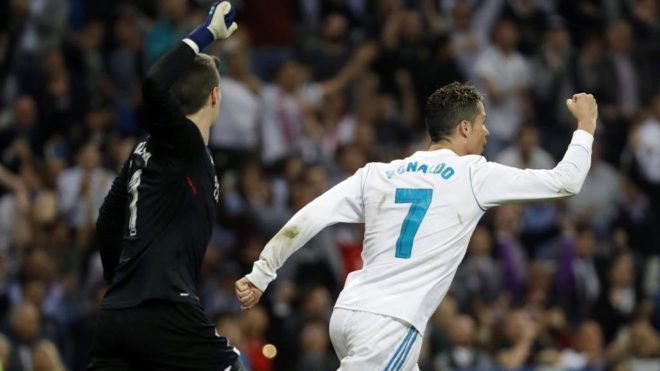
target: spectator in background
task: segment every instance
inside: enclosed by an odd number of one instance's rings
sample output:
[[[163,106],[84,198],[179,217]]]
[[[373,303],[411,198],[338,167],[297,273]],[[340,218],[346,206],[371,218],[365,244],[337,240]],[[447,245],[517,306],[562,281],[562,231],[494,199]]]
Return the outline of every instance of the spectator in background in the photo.
[[[100,153],[98,147],[89,141],[80,147],[76,156],[76,166],[61,173],[57,182],[57,186],[60,203],[59,209],[68,225],[80,231],[88,230],[93,227],[98,215],[98,211],[111,185],[113,178],[112,173],[100,167]],[[87,235],[83,240],[87,240],[91,236]]]
[[[269,81],[277,75],[272,74],[273,69],[280,65],[290,57],[291,51],[289,47],[294,36],[296,5],[295,0],[273,0],[266,2],[259,0],[243,0],[245,12],[239,12],[239,16],[249,33],[253,49],[251,55],[251,70],[263,81]]]
[[[599,324],[591,319],[582,323],[578,328],[574,344],[574,349],[568,347],[562,351],[560,364],[563,369],[593,371],[604,371],[606,365],[603,334]]]
[[[660,230],[657,228],[658,224],[658,217],[653,210],[650,198],[629,178],[624,178],[617,199],[617,213],[612,225],[613,230],[619,228],[626,232],[628,245],[637,253],[648,255],[657,254],[657,247],[660,242]]]
[[[472,6],[466,1],[456,1],[451,10],[452,22],[452,26],[449,31],[450,44],[458,65],[465,79],[469,81],[476,81],[478,76],[475,70],[477,61],[479,56],[489,45],[489,37],[493,23],[494,23],[498,14],[499,7],[496,1],[488,1],[485,5],[477,7]]]
[[[263,350],[266,343],[265,334],[268,327],[268,316],[264,308],[260,306],[256,306],[249,311],[246,311],[241,318],[241,325],[245,341],[245,350],[248,361],[254,370],[270,371],[273,370],[273,361],[264,355]]]
[[[249,359],[248,359],[246,346],[243,331],[242,333],[240,318],[234,315],[226,314],[221,316],[217,319],[216,324],[217,332],[223,334],[228,339],[229,343],[236,347],[241,353],[239,356],[241,363],[246,367],[250,367]]]
[[[343,14],[337,13],[330,13],[324,19],[320,31],[320,37],[315,37],[314,34],[310,34],[300,47],[298,59],[304,64],[310,66],[312,73],[312,78],[316,81],[321,81],[328,80],[338,74],[341,69],[349,60],[352,48],[348,39],[348,33],[349,21]]]
[[[602,145],[600,140],[595,140],[592,149],[592,165],[585,181],[585,184],[590,191],[579,194],[567,200],[572,214],[576,216],[577,220],[581,220],[592,225],[597,239],[602,240],[608,238],[607,233],[611,223],[616,215],[616,202],[621,186],[621,176],[615,167],[602,160]]]
[[[297,365],[296,370],[301,371],[313,370],[324,371],[333,371],[337,369],[338,363],[336,356],[329,351],[329,339],[327,333],[327,322],[317,320],[306,322],[300,334],[301,352]]]
[[[597,240],[594,232],[588,225],[580,224],[575,229],[570,231],[571,237],[567,236],[559,253],[555,282],[555,296],[558,303],[564,310],[570,322],[576,323],[585,318],[590,314],[594,304],[599,297],[603,288],[600,278],[601,263],[594,258]]]
[[[12,176],[6,177],[5,182],[7,189],[11,191],[0,198],[0,251],[7,252],[13,249],[14,256],[19,257],[30,245],[43,242],[45,238],[42,227],[52,223],[56,215],[55,205],[57,201],[54,193],[43,186],[43,181],[39,173],[39,169],[30,163],[24,163],[20,168],[19,177]]]
[[[419,115],[429,92],[450,80],[482,81],[478,63],[491,55],[485,69],[496,87],[512,87],[513,93],[493,96],[488,128],[503,127],[510,132],[508,152],[491,136],[487,158],[506,157],[530,167],[542,167],[530,154],[541,148],[556,156],[564,146],[562,130],[568,130],[564,100],[572,92],[593,92],[601,104],[601,124],[584,192],[568,200],[522,207],[514,205],[487,215],[476,232],[451,292],[428,326],[419,365],[422,371],[433,370],[440,355],[449,355],[453,334],[474,334],[470,347],[496,362],[502,350],[511,358],[526,344],[499,336],[499,323],[522,305],[539,328],[525,364],[540,369],[659,369],[653,357],[660,321],[660,240],[659,151],[658,44],[660,7],[656,0],[308,0],[235,1],[243,35],[207,51],[221,56],[224,104],[210,139],[218,173],[223,173],[219,219],[201,274],[203,298],[221,318],[222,331],[241,349],[244,359],[255,358],[252,369],[293,370],[305,361],[324,363],[319,330],[347,273],[361,266],[362,229],[352,225],[338,225],[319,237],[302,260],[287,267],[290,280],[275,286],[259,317],[232,317],[239,303],[226,300],[225,292],[295,208],[370,161],[385,162],[408,155],[427,141]],[[98,299],[104,290],[98,253],[87,238],[93,226],[75,219],[95,211],[94,201],[76,191],[82,178],[59,186],[60,181],[81,170],[79,162],[99,157],[92,173],[118,172],[142,132],[135,122],[142,105],[138,81],[154,57],[170,45],[179,29],[204,18],[201,4],[211,0],[122,0],[118,1],[0,0],[0,188],[0,312],[8,342],[0,342],[0,358],[10,370],[9,359],[38,368],[41,359],[53,367],[52,347],[34,347],[45,337],[53,342],[66,369],[85,370]],[[272,80],[274,68],[284,62],[296,65],[289,77],[293,87],[280,106],[277,99],[264,100],[266,90],[284,85]],[[608,267],[621,254],[631,254],[637,269],[610,283]],[[514,91],[522,84],[533,104],[507,115],[505,102],[526,100]],[[301,122],[292,145],[282,144],[283,122]],[[10,313],[36,334],[24,341],[12,328]],[[87,158],[78,158],[76,149],[92,142],[99,150]],[[515,140],[518,124],[528,140],[536,130],[540,138],[522,145]],[[273,342],[279,351],[274,359],[264,357],[262,346]],[[632,291],[636,293],[632,312],[621,314]],[[75,201],[66,214],[59,208],[71,195]],[[513,41],[511,29],[518,28],[520,42],[503,49]],[[528,66],[526,74],[511,67],[516,60]],[[496,121],[498,108],[509,118]],[[470,352],[454,351],[456,361]],[[495,23],[509,23],[493,33]],[[263,128],[275,122],[277,130]]]
[[[513,310],[507,314],[502,325],[501,334],[502,338],[501,347],[496,353],[496,364],[500,367],[507,369],[514,369],[523,367],[529,364],[530,360],[533,359],[533,346],[538,333],[538,326],[523,310]]]
[[[547,2],[540,0],[510,0],[506,2],[501,16],[512,20],[520,33],[520,40],[519,49],[524,55],[529,56],[535,53],[538,47],[541,43],[544,26],[547,22],[547,15],[542,3]]]
[[[529,116],[530,108],[528,98],[528,90],[531,86],[532,77],[528,61],[517,51],[518,41],[518,31],[515,24],[508,20],[499,20],[493,32],[494,46],[481,54],[477,60],[475,68],[479,84],[485,90],[485,106],[488,113],[489,144],[486,148],[487,157],[491,157],[503,148],[512,143],[517,129]]]
[[[496,256],[501,260],[502,270],[503,288],[510,297],[513,303],[521,303],[526,282],[528,270],[527,262],[528,258],[518,237],[520,225],[520,216],[521,208],[517,205],[504,205],[496,210],[495,241],[495,248]]]
[[[551,169],[556,163],[550,154],[539,146],[539,137],[537,129],[531,125],[522,125],[518,130],[515,144],[505,149],[497,156],[495,161],[508,166],[526,169]]]
[[[41,155],[43,143],[42,133],[39,132],[38,112],[36,103],[34,99],[31,95],[23,95],[16,98],[13,105],[10,115],[0,122],[0,148],[4,149],[0,155],[0,162],[11,166],[16,165],[19,160],[11,147],[16,145],[15,141],[20,138],[25,142],[32,153]]]
[[[608,343],[613,340],[618,330],[631,317],[639,299],[636,286],[633,261],[632,256],[624,254],[615,258],[612,262],[609,268],[607,278],[607,287],[601,291],[601,295],[592,308],[592,317],[597,320],[602,327],[605,340]]]
[[[2,365],[3,369],[8,369],[9,365],[9,357],[12,350],[11,347],[9,340],[4,334],[0,333],[0,365]]]
[[[560,156],[564,145],[561,139],[566,137],[572,128],[566,123],[572,122],[563,108],[564,98],[571,95],[572,88],[571,73],[574,62],[574,51],[571,44],[571,36],[567,29],[566,21],[560,16],[554,14],[547,19],[542,43],[531,59],[531,67],[533,79],[532,85],[534,108],[534,119],[538,124],[542,134],[544,144],[555,156]]]
[[[451,336],[451,346],[443,352],[438,354],[434,361],[435,369],[452,371],[488,369],[493,367],[492,361],[489,356],[478,348],[476,342],[476,328],[474,320],[470,316],[464,315],[458,315],[452,322],[450,326]]]
[[[7,370],[27,371],[32,369],[31,347],[37,340],[40,334],[40,313],[38,308],[32,303],[25,301],[15,306],[12,310],[9,317],[10,330],[9,335],[13,345],[10,353]]]
[[[57,349],[53,343],[47,340],[41,340],[34,345],[32,352],[32,366],[34,371],[66,371],[66,370]]]
[[[145,56],[143,52],[144,45],[139,27],[139,20],[137,14],[124,10],[113,25],[112,34],[116,46],[108,57],[108,71],[112,80],[113,88],[117,89],[119,97],[126,101],[130,94],[134,94],[135,89],[139,90],[145,67],[149,65],[178,39],[176,31],[167,29],[172,26],[169,22],[177,22],[173,19],[169,21],[161,19],[154,25],[153,33],[148,36],[146,53],[147,61],[142,60]],[[167,14],[166,9],[170,9],[170,13],[177,13],[176,8],[185,6],[182,0],[166,0],[160,2],[164,13]],[[178,15],[173,14],[172,18]]]
[[[22,33],[18,46],[18,58],[25,62],[19,65],[20,73],[30,74],[32,68],[36,67],[37,58],[49,50],[59,47],[66,30],[69,7],[68,1],[64,0],[41,0],[25,1],[21,0],[16,2],[21,6],[25,7],[26,13],[26,17],[24,21]]]
[[[652,326],[648,317],[648,313],[641,313],[648,309],[641,309],[638,317],[633,319],[629,324],[621,328],[608,350],[608,357],[613,360],[624,360],[631,370],[645,370],[658,369],[660,366],[660,332]]]
[[[646,116],[640,124],[633,128],[628,145],[629,152],[627,161],[632,163],[628,165],[631,169],[632,174],[651,198],[655,207],[656,213],[660,213],[660,107],[660,94],[656,94],[652,99]]]
[[[445,297],[432,316],[427,326],[427,334],[429,349],[431,354],[439,354],[449,349],[451,345],[451,328],[452,324],[459,314],[456,299],[450,294]]]
[[[160,0],[158,3],[158,10],[159,16],[155,23],[146,37],[146,44],[145,55],[148,67],[152,64],[173,45],[185,35],[188,30],[192,29],[190,19],[186,16],[190,13],[189,3],[185,0]],[[129,26],[128,23],[123,26]]]
[[[305,136],[320,126],[313,115],[313,108],[318,107],[324,97],[341,91],[360,74],[364,71],[374,57],[375,51],[373,45],[364,45],[358,49],[349,62],[333,79],[317,83],[308,83],[305,68],[300,64],[291,60],[285,62],[279,66],[275,74],[275,83],[265,86],[262,92],[264,120],[262,127],[262,158],[265,163],[271,165],[289,155],[301,154],[305,156],[304,148]],[[318,160],[318,154],[307,151],[305,159],[309,161]],[[307,148],[314,150],[313,146]]]
[[[259,144],[259,131],[263,118],[261,94],[261,83],[255,75],[249,70],[249,50],[247,44],[246,35],[239,32],[234,38],[225,42],[223,50],[227,73],[222,76],[222,91],[223,101],[219,117],[211,128],[210,144],[214,154],[216,169],[225,169],[240,170],[246,161],[252,160]]]
[[[459,267],[452,285],[451,291],[462,309],[466,310],[472,307],[472,304],[475,299],[482,299],[486,301],[492,301],[496,299],[500,293],[502,285],[502,270],[499,262],[492,257],[492,251],[493,239],[490,232],[486,226],[482,225],[476,228],[472,238],[468,246],[468,254]]]

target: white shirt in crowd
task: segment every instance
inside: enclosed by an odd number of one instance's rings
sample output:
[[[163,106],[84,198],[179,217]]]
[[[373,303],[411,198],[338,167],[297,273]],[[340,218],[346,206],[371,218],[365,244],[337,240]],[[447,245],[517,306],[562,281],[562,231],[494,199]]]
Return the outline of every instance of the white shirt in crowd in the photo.
[[[262,138],[262,159],[267,163],[272,163],[291,154],[299,154],[302,150],[305,122],[300,104],[302,101],[316,107],[322,99],[322,90],[320,84],[309,84],[300,89],[296,94],[288,94],[276,85],[268,85],[262,89],[263,109]]]
[[[488,128],[491,136],[500,139],[512,141],[522,121],[523,102],[520,96],[514,91],[521,88],[529,88],[531,83],[531,76],[529,64],[520,53],[514,52],[507,56],[496,48],[489,48],[480,55],[475,67],[478,78],[489,80],[497,90],[503,93],[503,97],[499,102],[495,103],[486,95],[484,99],[485,110],[488,114]]]
[[[471,236],[479,220],[488,208],[511,202],[556,198],[576,194],[581,188],[590,166],[593,137],[585,131],[577,130],[562,161],[552,170],[522,170],[487,161],[481,156],[473,155],[459,156],[450,150],[418,151],[408,158],[387,163],[370,163],[304,207],[268,242],[247,278],[259,289],[265,290],[287,258],[325,227],[337,223],[366,223],[362,256],[364,267],[349,274],[344,289],[337,300],[336,307],[381,314],[405,321],[423,333],[428,320],[445,295],[467,248]]]
[[[84,171],[81,167],[77,166],[66,170],[61,173],[57,181],[58,196],[59,202],[59,209],[68,225],[78,228],[86,226],[90,221],[92,224],[98,219],[98,212],[103,202],[106,195],[110,189],[114,176],[113,174],[101,168],[97,168],[92,171],[89,182],[89,192],[85,193],[81,192],[83,180]]]
[[[222,99],[220,115],[211,129],[210,144],[215,147],[228,148],[255,149],[258,143],[258,127],[261,114],[261,97],[254,93],[244,84],[228,76],[223,76],[221,84],[222,86]]]
[[[524,163],[520,150],[517,146],[513,145],[501,152],[496,158],[496,162],[509,166],[520,168],[541,169],[547,169],[553,167],[556,162],[548,152],[539,147],[535,147],[531,152],[527,163]]]
[[[636,135],[638,142],[634,149],[634,153],[639,163],[641,171],[648,180],[656,184],[660,184],[660,120],[653,118],[649,118],[643,122],[637,130]]]

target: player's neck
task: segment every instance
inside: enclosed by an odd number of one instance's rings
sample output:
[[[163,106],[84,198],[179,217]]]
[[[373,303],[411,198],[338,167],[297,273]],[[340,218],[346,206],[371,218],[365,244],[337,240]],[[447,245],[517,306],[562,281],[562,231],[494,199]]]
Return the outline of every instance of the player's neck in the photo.
[[[447,149],[452,151],[458,155],[461,156],[468,154],[466,150],[459,145],[457,145],[452,141],[448,141],[445,140],[437,142],[432,142],[429,147],[427,151],[434,151],[443,149]]]
[[[205,110],[201,110],[197,112],[186,116],[189,120],[193,122],[198,129],[199,129],[205,144],[208,145],[210,132],[211,120]]]

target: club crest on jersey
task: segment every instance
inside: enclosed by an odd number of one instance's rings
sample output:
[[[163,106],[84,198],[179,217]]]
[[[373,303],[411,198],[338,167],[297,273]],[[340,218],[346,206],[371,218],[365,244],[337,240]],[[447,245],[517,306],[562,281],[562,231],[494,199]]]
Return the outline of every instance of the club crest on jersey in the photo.
[[[441,163],[433,165],[429,165],[424,163],[420,163],[417,161],[410,161],[400,166],[394,170],[387,170],[386,173],[387,179],[390,179],[398,175],[402,175],[406,173],[420,173],[434,175],[439,174],[443,179],[448,180],[455,174],[455,170],[451,167],[446,165],[445,163]]]

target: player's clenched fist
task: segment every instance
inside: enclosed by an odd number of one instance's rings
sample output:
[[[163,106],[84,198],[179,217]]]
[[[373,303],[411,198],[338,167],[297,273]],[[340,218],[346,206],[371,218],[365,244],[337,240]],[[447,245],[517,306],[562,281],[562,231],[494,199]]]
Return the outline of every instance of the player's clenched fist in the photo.
[[[596,128],[596,122],[598,114],[598,107],[595,99],[592,94],[582,93],[572,95],[572,99],[567,99],[566,103],[568,108],[571,112],[578,122],[578,128],[586,131],[593,135]]]
[[[236,282],[235,287],[236,295],[241,305],[241,309],[249,309],[257,304],[263,292],[257,288],[256,288],[245,276]]]

